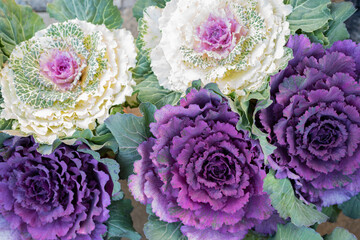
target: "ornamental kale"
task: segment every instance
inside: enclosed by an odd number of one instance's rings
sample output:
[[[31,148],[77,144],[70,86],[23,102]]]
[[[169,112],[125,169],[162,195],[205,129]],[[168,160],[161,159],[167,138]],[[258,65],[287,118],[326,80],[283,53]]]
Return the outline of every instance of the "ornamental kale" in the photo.
[[[175,222],[180,221],[184,224],[180,230],[190,239],[219,239],[225,237],[229,239],[238,239],[243,237],[249,230],[257,225],[260,231],[268,233],[272,231],[267,223],[267,230],[259,224],[270,218],[274,211],[270,204],[270,200],[267,194],[263,192],[263,180],[266,174],[262,167],[264,158],[258,141],[250,139],[248,132],[235,129],[240,116],[231,111],[227,101],[218,95],[205,89],[198,90],[192,89],[185,99],[181,99],[179,106],[167,105],[155,112],[155,122],[150,125],[151,132],[154,136],[141,144],[138,149],[142,159],[135,162],[135,175],[130,176],[129,187],[136,199],[144,204],[151,204],[154,213],[162,220],[168,222]]]
[[[341,203],[349,199],[360,191],[360,86],[359,82],[360,70],[360,45],[348,40],[335,42],[332,47],[326,50],[319,44],[311,44],[309,39],[301,35],[291,37],[287,45],[294,50],[294,59],[289,62],[289,67],[271,78],[271,98],[274,102],[269,108],[262,110],[259,116],[262,127],[269,135],[270,143],[274,144],[277,148],[269,159],[270,166],[276,170],[278,179],[287,177],[295,180],[295,189],[302,199],[320,206],[327,206]]]
[[[87,129],[94,130],[98,123],[102,124],[109,115],[109,111],[112,106],[125,103],[125,97],[132,94],[132,86],[136,83],[132,80],[131,73],[128,69],[135,66],[136,53],[132,35],[129,31],[122,29],[111,31],[103,25],[96,25],[75,19],[61,23],[54,23],[47,28],[37,32],[32,38],[17,45],[12,52],[8,62],[0,73],[0,83],[3,99],[2,110],[0,117],[7,120],[15,119],[11,130],[15,130],[17,135],[31,134],[38,142],[52,144],[56,138],[70,137],[78,129]]]
[[[32,239],[37,240],[102,240],[101,235],[106,232],[106,227],[103,223],[109,218],[109,211],[105,208],[110,205],[113,183],[107,168],[104,164],[99,162],[91,155],[77,150],[87,148],[86,145],[78,143],[72,146],[62,144],[49,155],[42,155],[36,150],[38,146],[32,137],[21,138],[15,137],[5,141],[0,157],[0,214],[9,222],[11,229],[18,229],[24,236],[31,235]]]

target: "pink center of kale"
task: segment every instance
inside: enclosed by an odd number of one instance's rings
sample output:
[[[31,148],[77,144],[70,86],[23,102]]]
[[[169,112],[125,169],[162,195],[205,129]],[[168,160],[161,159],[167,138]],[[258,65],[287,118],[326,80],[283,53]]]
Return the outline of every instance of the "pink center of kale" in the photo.
[[[61,51],[57,49],[50,50],[52,51],[41,53],[39,64],[40,62],[40,67],[42,74],[56,84],[60,89],[65,90],[69,90],[73,82],[78,74],[79,66],[75,57],[77,55],[71,51]]]
[[[197,37],[198,41],[195,42],[195,50],[199,52],[203,52],[208,51],[215,52],[223,57],[228,55],[234,48],[238,42],[241,36],[245,36],[248,30],[243,26],[241,26],[233,16],[229,12],[229,16],[224,18],[218,17],[211,14],[207,20],[199,26],[197,28]]]

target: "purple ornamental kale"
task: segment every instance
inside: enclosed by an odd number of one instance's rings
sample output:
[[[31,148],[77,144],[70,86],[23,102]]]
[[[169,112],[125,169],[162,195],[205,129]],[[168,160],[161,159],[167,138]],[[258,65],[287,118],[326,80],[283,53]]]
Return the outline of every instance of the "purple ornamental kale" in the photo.
[[[129,187],[136,199],[144,204],[151,204],[154,212],[161,220],[168,222],[175,222],[180,221],[184,224],[180,230],[190,239],[205,239],[212,240],[225,238],[229,240],[241,239],[250,229],[272,216],[273,212],[268,195],[263,192],[263,180],[266,174],[262,167],[264,157],[258,142],[251,139],[246,131],[236,130],[236,125],[239,119],[238,115],[231,110],[226,100],[216,94],[204,89],[198,90],[192,89],[185,99],[181,99],[180,106],[166,105],[155,113],[156,122],[150,125],[154,138],[150,138],[139,146],[138,150],[143,159],[135,162],[135,175],[130,176]],[[270,229],[259,228],[265,234]]]
[[[48,155],[42,155],[36,150],[38,146],[32,137],[19,138],[15,137],[5,141],[0,157],[0,214],[9,222],[11,229],[17,229],[25,234],[30,234],[34,240],[102,240],[101,235],[106,232],[106,227],[103,223],[109,218],[109,211],[105,208],[110,205],[110,198],[113,188],[113,184],[106,166],[94,159],[92,155],[77,151],[77,149],[88,148],[83,144],[77,144],[73,146],[62,144],[52,153]]]
[[[3,240],[32,240],[28,236],[26,237],[22,235],[15,229],[11,229],[9,224],[0,214],[0,239]]]
[[[287,46],[294,50],[294,59],[290,61],[287,68],[271,78],[271,98],[274,102],[271,106],[260,113],[260,122],[264,130],[269,133],[269,139],[277,148],[269,160],[270,166],[277,171],[277,177],[294,179],[297,193],[305,200],[320,206],[327,206],[341,203],[349,199],[360,191],[360,86],[359,82],[360,70],[360,45],[348,40],[335,42],[332,47],[326,50],[319,44],[312,44],[304,35],[290,37]]]

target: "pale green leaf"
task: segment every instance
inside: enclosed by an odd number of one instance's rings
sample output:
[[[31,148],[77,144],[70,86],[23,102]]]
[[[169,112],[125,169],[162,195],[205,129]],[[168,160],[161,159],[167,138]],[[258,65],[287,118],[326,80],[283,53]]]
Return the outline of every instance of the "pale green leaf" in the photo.
[[[129,199],[123,199],[118,201],[113,201],[111,205],[107,208],[110,210],[110,217],[107,223],[107,234],[105,238],[107,240],[117,240],[123,237],[125,237],[131,240],[137,240],[141,239],[140,234],[136,232],[136,231],[133,227],[133,223],[130,214],[132,212],[133,208]]]
[[[5,55],[6,57],[10,57],[10,55],[15,46],[24,41],[29,39],[34,36],[35,32],[36,32],[44,28],[45,26],[43,19],[37,14],[33,11],[31,7],[25,6],[17,5],[14,0],[2,0],[0,3],[0,38],[3,46],[0,51],[1,52],[0,56]],[[4,56],[2,56],[2,60],[0,62],[5,61]]]
[[[351,233],[347,230],[343,228],[339,227],[336,227],[331,234],[325,237],[324,236],[324,240],[357,240],[356,236]]]
[[[137,0],[133,8],[133,15],[136,19],[137,21],[141,18],[143,17],[143,13],[144,9],[150,6],[157,6],[161,8],[164,8],[167,2],[171,0]]]
[[[340,205],[339,206],[339,207],[343,212],[345,215],[351,218],[356,219],[360,219],[360,194],[358,194],[350,199],[350,200]]]
[[[173,91],[168,90],[160,86],[157,79],[155,75],[152,74],[146,79],[134,87],[134,91],[139,94],[138,95],[138,100],[141,102],[149,102],[153,104],[158,108],[160,108],[163,106],[168,104],[173,105],[177,104],[181,96],[181,93]]]
[[[121,26],[123,21],[121,17],[121,14],[117,7],[113,5],[113,0],[56,0],[52,3],[49,3],[47,7],[50,17],[54,18],[61,22],[76,18],[82,20],[98,25],[105,24],[108,29],[119,29]]]
[[[329,30],[327,30],[325,34],[328,38],[331,46],[334,42],[341,40],[344,40],[349,38],[349,34],[347,30],[346,26],[344,22],[349,18],[357,11],[351,2],[340,2],[338,3],[332,3],[330,6],[331,13],[332,17],[333,20],[329,22]]]
[[[143,115],[143,117],[138,117],[132,114],[116,114],[109,117],[105,122],[105,124],[112,134],[116,140],[118,145],[118,154],[116,157],[120,165],[120,179],[127,179],[129,175],[133,174],[133,163],[141,158],[137,150],[138,146],[152,136],[149,129],[149,124],[154,121],[153,115],[156,107],[148,103],[139,105]]]
[[[291,222],[297,226],[310,226],[316,223],[320,223],[325,222],[328,218],[326,215],[316,210],[314,205],[307,205],[300,200],[296,197],[294,191],[290,182],[288,179],[276,179],[273,169],[269,171],[264,181],[264,191],[268,193],[270,196],[272,206],[276,209],[281,217],[285,219],[289,217],[291,218]]]
[[[330,10],[327,6],[332,2],[329,0],[290,0],[290,4],[293,6],[293,12],[289,15],[287,19],[290,24],[290,28],[293,35],[299,29],[305,32],[309,32],[309,33],[321,28],[328,23],[329,20],[331,20],[331,15]]]
[[[298,227],[291,223],[289,223],[285,225],[278,225],[278,229],[276,235],[270,240],[323,240],[323,239],[320,234],[315,231],[314,229],[303,227]]]
[[[92,131],[88,129],[84,130],[78,130],[71,136],[61,139],[64,142],[70,145],[74,144],[77,140],[80,140],[90,146],[92,150],[97,151],[101,153],[105,153],[109,151],[109,150],[117,154],[118,148],[117,142],[111,133],[106,127],[105,124],[101,124],[94,130],[96,131]]]
[[[144,229],[145,236],[146,236],[148,240],[187,240],[187,237],[182,234],[180,230],[181,225],[182,227],[182,222],[169,223],[162,221],[156,216],[151,212],[151,208],[147,206],[147,211],[149,214],[148,222],[145,224]]]
[[[139,83],[143,81],[153,73],[150,64],[150,60],[147,51],[144,51],[140,49],[140,50],[137,56],[137,62],[135,67],[131,69],[132,75],[134,79],[137,83]]]

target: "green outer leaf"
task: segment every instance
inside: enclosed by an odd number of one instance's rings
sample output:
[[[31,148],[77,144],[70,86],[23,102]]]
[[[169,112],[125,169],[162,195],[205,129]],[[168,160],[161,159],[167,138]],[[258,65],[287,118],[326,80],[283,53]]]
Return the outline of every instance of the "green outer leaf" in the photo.
[[[2,0],[0,3],[0,40],[2,44],[0,51],[1,52],[0,57],[1,58],[0,63],[4,61],[8,57],[10,57],[10,55],[15,46],[24,41],[29,39],[34,36],[35,32],[36,32],[46,27],[43,20],[38,14],[34,13],[31,7],[25,6],[17,5],[14,0]],[[6,57],[4,60],[4,56]]]
[[[113,201],[111,205],[107,208],[110,210],[110,217],[107,223],[107,234],[104,240],[117,240],[122,237],[125,237],[131,240],[138,240],[142,237],[136,231],[133,227],[133,223],[130,214],[132,212],[133,208],[129,199],[124,199],[117,201]]]
[[[327,6],[332,2],[329,0],[290,0],[290,3],[293,7],[293,12],[288,16],[287,20],[290,24],[291,33],[294,34],[297,30],[301,29],[305,32],[312,32],[326,25],[331,18],[330,10]]]
[[[143,13],[144,9],[150,6],[157,6],[161,8],[164,8],[167,2],[171,0],[137,0],[133,8],[133,16],[137,19],[135,20],[139,21],[139,19],[143,17]]]
[[[349,231],[345,229],[340,227],[336,227],[330,235],[324,237],[324,240],[357,240],[356,236],[349,232]]]
[[[3,51],[4,45],[2,42],[2,40],[0,37],[0,71],[3,67],[3,64],[7,61],[7,57],[4,53]]]
[[[90,146],[92,150],[102,152],[108,152],[109,150],[115,152],[113,153],[117,153],[118,149],[118,147],[117,143],[115,139],[111,133],[106,127],[105,124],[101,124],[96,128],[94,133],[90,130],[89,129],[83,130],[77,130],[72,136],[62,139],[62,141],[70,145],[74,144],[77,140],[79,140],[85,143],[89,146]]]
[[[256,125],[254,121],[257,112],[261,110],[266,108],[272,104],[272,100],[270,98],[270,86],[268,80],[258,91],[254,92],[247,93],[245,97],[240,100],[236,99],[233,101],[229,99],[229,103],[233,111],[237,112],[240,116],[240,120],[237,124],[237,129],[244,129],[249,131],[254,139],[259,139],[263,152],[265,156],[265,163],[267,163],[267,157],[272,154],[276,147],[272,145],[266,140],[267,134],[263,133]]]
[[[120,172],[120,179],[127,179],[129,175],[133,174],[133,163],[137,160],[141,159],[141,157],[137,151],[138,146],[152,136],[152,135],[149,129],[149,124],[154,120],[153,116],[156,107],[149,103],[145,103],[140,105],[140,109],[145,117],[138,117],[132,114],[116,114],[109,117],[105,122],[106,127],[110,130],[117,142],[119,151],[118,152],[117,159],[120,164],[121,171]]]
[[[148,221],[145,225],[144,228],[144,232],[147,239],[152,240],[185,240],[188,238],[182,234],[180,230],[181,225],[183,224],[181,222],[169,223],[162,221],[156,216],[151,212],[151,208],[148,204],[147,208],[147,212],[149,215]]]
[[[74,1],[64,0],[56,0],[52,3],[49,3],[47,7],[50,17],[54,18],[61,22],[77,18],[81,20],[87,21],[97,25],[105,24],[108,29],[118,29],[122,26],[123,20],[121,14],[117,7],[113,5],[113,0],[78,0]]]
[[[269,237],[263,236],[262,235],[255,232],[251,230],[250,230],[243,240],[265,240],[269,239]]]
[[[338,216],[341,212],[341,209],[338,208],[337,205],[332,205],[334,206],[327,207],[323,207],[322,209],[322,213],[326,214],[329,218],[329,220],[327,221],[334,223],[337,221]]]
[[[314,230],[310,228],[302,227],[297,227],[291,223],[289,223],[285,225],[278,225],[278,229],[276,235],[270,240],[323,240],[323,239],[319,233],[318,233]]]
[[[142,82],[143,81],[152,74],[153,74],[150,64],[150,60],[148,55],[146,51],[140,50],[136,58],[137,58],[137,62],[135,68],[133,68],[131,69],[134,80],[138,83]]]
[[[359,194],[355,196],[348,201],[338,206],[343,211],[344,215],[354,219],[359,219],[360,217],[360,194]]]
[[[134,92],[139,94],[138,95],[138,100],[141,102],[149,102],[153,104],[158,108],[160,108],[168,104],[172,105],[176,105],[179,100],[181,96],[181,93],[173,91],[168,90],[160,86],[157,79],[155,75],[152,74],[146,79],[134,87]]]
[[[138,23],[138,26],[139,34],[136,40],[136,46],[139,51],[136,57],[137,62],[135,68],[132,68],[131,70],[133,74],[132,75],[137,84],[144,80],[153,73],[153,72],[150,65],[151,63],[149,53],[150,55],[149,50],[145,50],[144,47],[143,34],[148,31],[144,29],[146,26],[145,22],[141,18]]]
[[[147,136],[152,136],[152,134],[150,131],[150,123],[155,122],[154,114],[157,109],[153,104],[146,102],[148,103],[142,103],[139,108],[143,116],[144,124],[146,128],[147,133],[146,131]]]
[[[116,114],[109,117],[105,122],[106,126],[107,126],[114,136],[118,144],[119,148],[117,159],[119,161],[121,168],[121,179],[127,179],[127,177],[133,173],[133,163],[141,158],[137,151],[137,147],[143,142],[147,139],[147,131],[145,126],[144,126],[142,117],[138,117],[132,114]]]
[[[285,219],[289,217],[291,218],[291,222],[297,226],[310,226],[316,223],[320,223],[325,222],[328,218],[326,215],[316,210],[313,205],[307,205],[305,204],[295,196],[294,191],[290,182],[288,179],[276,179],[273,169],[269,171],[264,181],[264,191],[270,195],[271,202],[273,206],[278,212],[281,217]]]
[[[357,11],[351,2],[340,2],[338,3],[332,3],[330,6],[331,13],[332,17],[333,20],[329,22],[329,30],[326,31],[325,34],[328,38],[331,46],[334,42],[335,42],[339,40],[344,40],[349,38],[350,36],[344,23],[350,17]]]
[[[15,120],[11,119],[13,120],[10,120],[0,119],[0,130],[11,130],[12,128],[12,126]],[[2,98],[0,98],[0,101],[2,101]]]
[[[5,133],[0,132],[0,147],[4,146],[3,145],[3,143],[5,140],[10,138],[14,136],[11,136]]]

